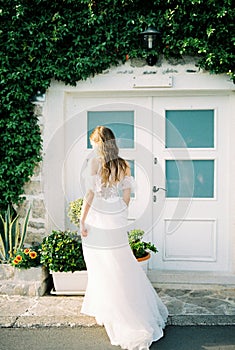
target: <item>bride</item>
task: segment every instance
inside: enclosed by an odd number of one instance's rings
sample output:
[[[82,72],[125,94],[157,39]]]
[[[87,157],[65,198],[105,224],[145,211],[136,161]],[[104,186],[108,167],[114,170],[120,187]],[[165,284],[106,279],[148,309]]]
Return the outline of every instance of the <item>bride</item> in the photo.
[[[80,221],[80,225],[83,244],[83,250],[88,272],[88,284],[81,311],[83,313],[95,317],[98,324],[104,326],[112,344],[128,350],[147,350],[153,342],[162,337],[168,314],[167,308],[161,301],[146,275],[134,256],[128,243],[127,226],[127,218],[130,195],[135,183],[131,176],[128,162],[119,157],[119,150],[112,130],[104,126],[97,126],[90,136],[91,143],[96,152],[96,156],[89,161],[85,175],[86,189]]]

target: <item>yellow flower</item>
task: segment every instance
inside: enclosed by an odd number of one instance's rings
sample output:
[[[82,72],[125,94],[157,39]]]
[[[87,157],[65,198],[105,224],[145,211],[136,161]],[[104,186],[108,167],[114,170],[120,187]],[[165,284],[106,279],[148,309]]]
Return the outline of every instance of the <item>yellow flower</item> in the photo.
[[[19,262],[22,261],[22,256],[21,255],[17,255],[15,258],[15,260]]]
[[[35,259],[37,257],[37,253],[33,251],[29,253],[29,255],[31,259]]]
[[[19,262],[18,260],[14,259],[13,262],[16,266]]]
[[[24,252],[27,256],[30,252],[30,249],[29,248],[25,248],[27,249],[24,249]]]

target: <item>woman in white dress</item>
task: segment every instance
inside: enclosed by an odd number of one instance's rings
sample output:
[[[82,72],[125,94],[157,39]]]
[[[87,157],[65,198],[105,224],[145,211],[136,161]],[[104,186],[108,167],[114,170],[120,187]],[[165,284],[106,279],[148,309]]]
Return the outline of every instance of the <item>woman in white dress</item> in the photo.
[[[145,273],[134,256],[128,243],[127,224],[127,214],[131,191],[134,181],[130,173],[130,168],[127,162],[118,156],[119,150],[112,130],[103,126],[97,126],[90,136],[91,145],[95,148],[97,157],[92,158],[89,162],[85,175],[86,189],[80,222],[83,245],[83,250],[88,272],[88,284],[81,312],[94,317],[99,325],[104,325],[112,345],[119,346],[123,349],[134,350],[148,350],[153,341],[159,340],[163,335],[163,331],[168,315],[167,309],[155,291]]]

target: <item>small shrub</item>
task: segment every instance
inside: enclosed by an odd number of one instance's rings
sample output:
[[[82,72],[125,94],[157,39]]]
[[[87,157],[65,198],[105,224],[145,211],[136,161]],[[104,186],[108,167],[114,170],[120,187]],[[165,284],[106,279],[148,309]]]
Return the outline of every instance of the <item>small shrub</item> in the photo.
[[[44,238],[40,249],[41,255],[41,263],[45,266],[51,271],[57,272],[58,271],[63,272],[73,271],[71,272],[85,270],[86,266],[84,259],[82,247],[81,237],[75,232],[67,231],[58,231],[54,230],[50,235]]]

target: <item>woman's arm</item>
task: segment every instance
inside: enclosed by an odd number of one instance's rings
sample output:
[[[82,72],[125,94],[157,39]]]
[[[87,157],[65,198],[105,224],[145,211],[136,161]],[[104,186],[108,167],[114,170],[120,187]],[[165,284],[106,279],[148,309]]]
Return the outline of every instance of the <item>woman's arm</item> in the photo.
[[[129,187],[128,189],[124,189],[123,192],[123,200],[128,207],[130,200],[131,189]]]
[[[84,197],[83,204],[81,212],[80,223],[81,233],[83,237],[86,237],[88,233],[85,224],[86,218],[90,209],[94,197],[94,193],[93,189],[89,189]],[[88,176],[93,176],[97,174],[99,163],[98,165],[98,161],[96,158],[92,158],[89,164],[88,171]]]
[[[87,230],[85,226],[85,221],[92,203],[94,196],[94,192],[91,190],[89,190],[86,194],[84,198],[83,203],[81,214],[80,222],[81,232],[82,236],[85,237],[87,236]]]
[[[129,188],[125,189],[123,191],[123,200],[126,204],[128,206],[130,201],[131,189]],[[131,176],[131,172],[130,167],[128,163],[129,162],[125,162],[127,163],[127,167],[125,172],[125,176]]]

